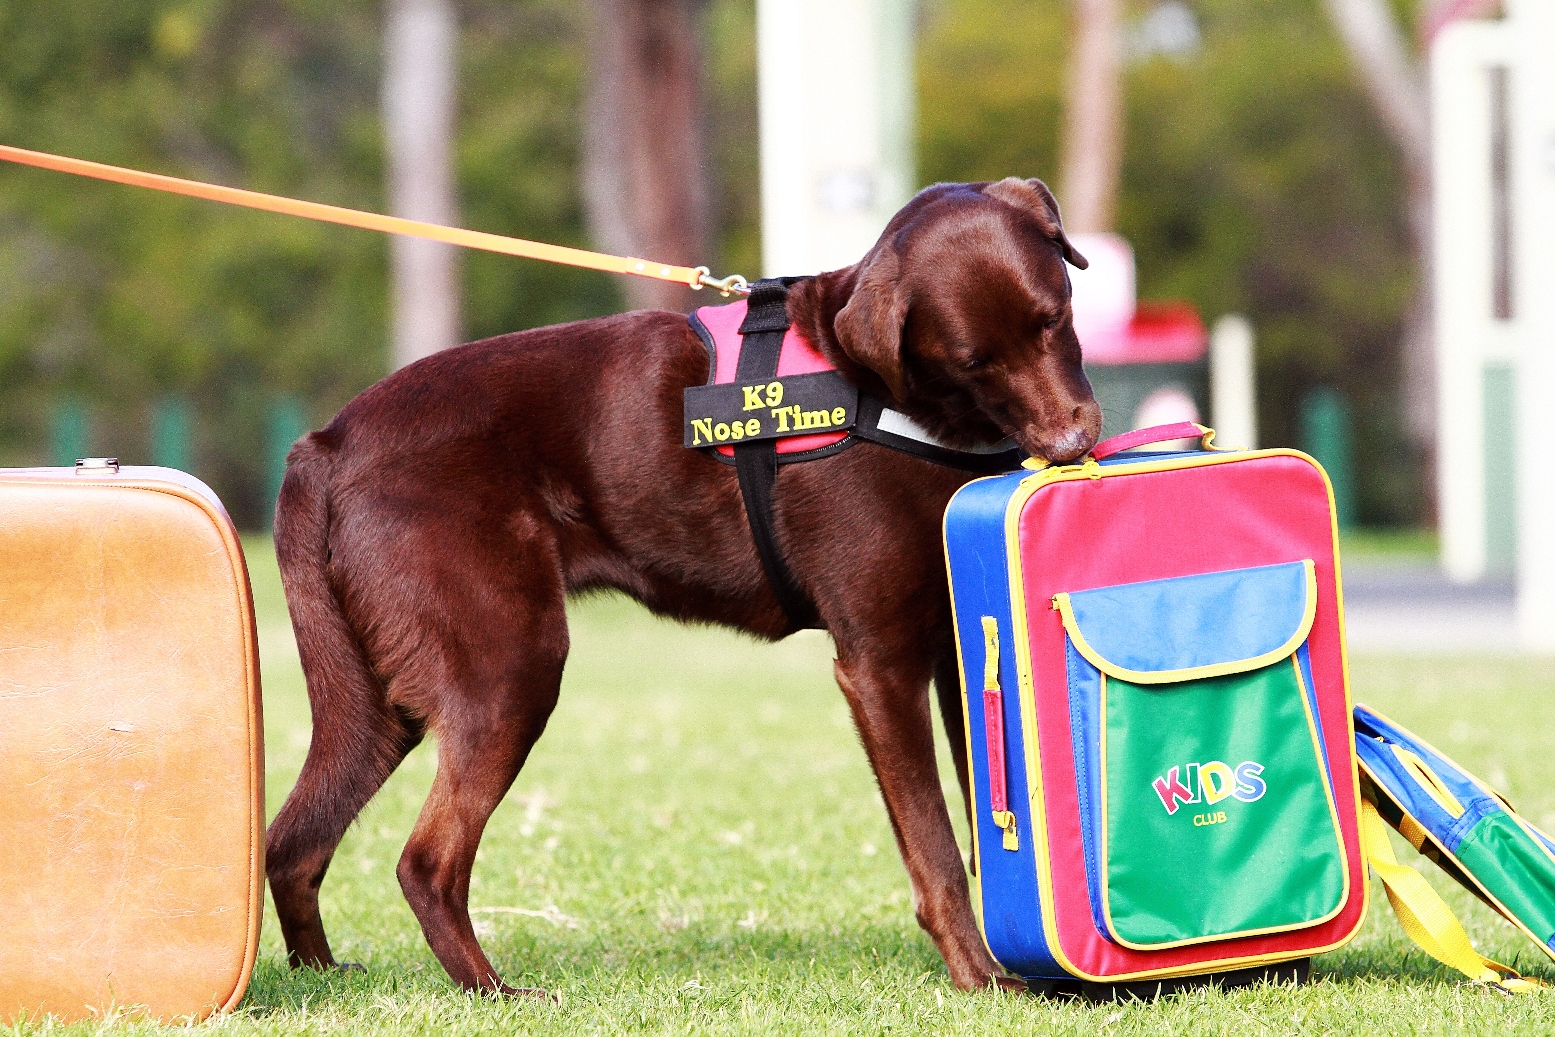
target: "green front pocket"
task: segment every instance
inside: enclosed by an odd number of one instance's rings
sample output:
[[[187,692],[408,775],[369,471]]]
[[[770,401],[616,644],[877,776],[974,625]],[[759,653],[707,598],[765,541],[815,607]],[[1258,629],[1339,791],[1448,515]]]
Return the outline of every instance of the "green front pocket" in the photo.
[[[1321,925],[1338,912],[1348,896],[1348,876],[1329,774],[1317,725],[1304,644],[1314,609],[1311,563],[1300,562],[1060,595],[1058,603],[1068,635],[1070,693],[1092,908],[1099,929],[1121,945],[1149,950]]]

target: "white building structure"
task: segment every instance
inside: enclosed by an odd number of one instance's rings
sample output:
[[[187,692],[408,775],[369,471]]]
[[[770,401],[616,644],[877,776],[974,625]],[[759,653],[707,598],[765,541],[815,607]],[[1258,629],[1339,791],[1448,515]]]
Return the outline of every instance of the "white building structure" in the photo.
[[[1555,651],[1555,246],[1555,34],[1555,5],[1548,0],[1507,0],[1504,19],[1454,22],[1437,36],[1431,52],[1435,210],[1434,276],[1439,394],[1438,493],[1443,565],[1452,578],[1468,583],[1500,568],[1516,575],[1518,640],[1532,651]]]
[[[846,266],[858,261],[875,242],[891,216],[917,189],[913,166],[914,91],[911,0],[757,0],[757,22],[763,265],[764,276],[809,274]]]

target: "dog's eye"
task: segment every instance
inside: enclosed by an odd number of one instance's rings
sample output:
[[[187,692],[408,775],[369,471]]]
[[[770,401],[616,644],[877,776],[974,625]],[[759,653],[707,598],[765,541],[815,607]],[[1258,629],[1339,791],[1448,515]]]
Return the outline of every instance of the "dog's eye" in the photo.
[[[963,363],[964,369],[973,370],[986,366],[987,362],[986,358],[980,357],[972,357],[965,360]]]
[[[1043,330],[1048,331],[1055,330],[1061,322],[1061,315],[1055,315],[1043,322],[1042,326]]]

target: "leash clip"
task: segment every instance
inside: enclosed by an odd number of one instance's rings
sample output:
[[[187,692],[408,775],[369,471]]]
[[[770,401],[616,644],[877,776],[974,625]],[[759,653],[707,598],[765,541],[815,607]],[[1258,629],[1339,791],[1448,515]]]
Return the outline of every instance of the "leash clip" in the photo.
[[[690,286],[694,290],[701,290],[704,286],[716,289],[726,298],[732,294],[749,295],[750,291],[747,280],[740,274],[732,274],[720,279],[713,278],[709,268],[705,266],[694,267],[698,281]]]

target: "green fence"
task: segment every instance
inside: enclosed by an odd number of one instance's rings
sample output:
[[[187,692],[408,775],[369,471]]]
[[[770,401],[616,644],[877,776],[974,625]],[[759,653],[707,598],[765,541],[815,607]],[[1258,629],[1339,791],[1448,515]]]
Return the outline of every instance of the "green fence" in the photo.
[[[1355,526],[1355,480],[1352,444],[1352,422],[1349,402],[1336,390],[1326,387],[1312,391],[1303,399],[1300,411],[1302,449],[1320,463],[1326,471],[1333,489],[1338,522],[1342,529]]]
[[[215,485],[223,497],[244,504],[245,525],[270,526],[291,445],[308,430],[307,411],[301,401],[290,397],[275,398],[264,408],[261,449],[253,452],[255,463],[251,469],[223,467],[198,449],[202,427],[208,437],[215,428],[224,436],[254,435],[230,427],[212,415],[200,416],[188,400],[180,397],[163,397],[149,406],[143,441],[138,433],[110,444],[95,442],[114,430],[95,428],[91,413],[79,399],[65,398],[56,404],[49,418],[48,463],[69,468],[80,458],[99,452],[120,457],[124,464],[152,464],[187,472]]]

